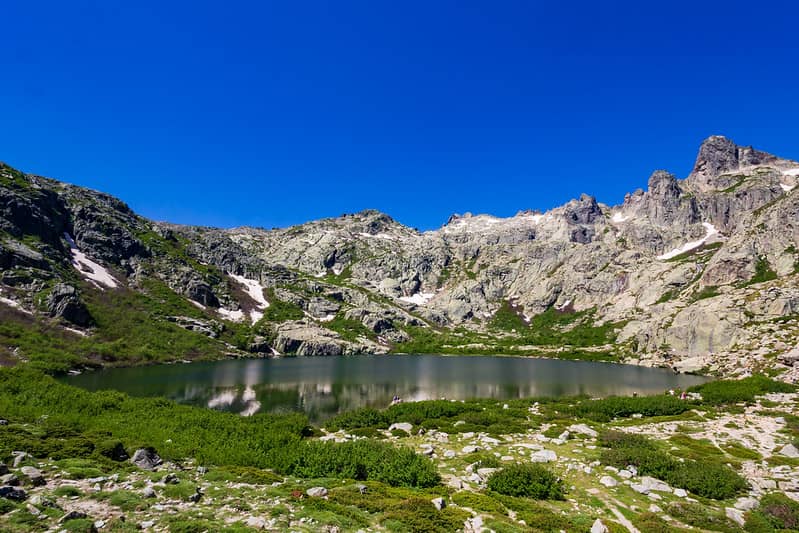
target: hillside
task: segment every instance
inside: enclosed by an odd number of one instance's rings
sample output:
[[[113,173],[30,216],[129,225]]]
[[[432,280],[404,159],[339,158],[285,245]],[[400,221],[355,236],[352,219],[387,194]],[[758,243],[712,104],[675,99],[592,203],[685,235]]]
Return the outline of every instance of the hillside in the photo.
[[[732,375],[765,368],[791,381],[797,378],[790,354],[799,330],[799,198],[796,194],[799,164],[714,136],[702,142],[693,171],[684,180],[664,171],[653,172],[645,189],[628,194],[620,206],[607,206],[586,195],[544,213],[522,212],[508,219],[484,215],[454,215],[437,231],[420,232],[396,222],[387,214],[369,210],[283,229],[192,227],[149,221],[109,195],[0,166],[0,363],[11,366],[23,360],[56,372],[78,367],[231,356],[411,352],[528,354],[631,362]]]

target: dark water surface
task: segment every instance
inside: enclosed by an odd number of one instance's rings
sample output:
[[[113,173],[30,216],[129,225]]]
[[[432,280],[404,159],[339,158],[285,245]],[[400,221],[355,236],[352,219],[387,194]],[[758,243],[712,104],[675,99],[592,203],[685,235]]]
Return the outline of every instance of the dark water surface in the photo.
[[[342,411],[365,406],[386,407],[395,394],[404,400],[492,398],[503,399],[537,396],[568,396],[580,394],[600,396],[662,393],[671,388],[683,388],[708,381],[701,376],[677,375],[668,370],[616,364],[513,357],[476,356],[393,355],[389,356],[342,356],[239,360],[112,369],[63,378],[68,383],[91,390],[114,389],[136,396],[162,396],[184,403],[242,413],[304,411],[315,423]]]

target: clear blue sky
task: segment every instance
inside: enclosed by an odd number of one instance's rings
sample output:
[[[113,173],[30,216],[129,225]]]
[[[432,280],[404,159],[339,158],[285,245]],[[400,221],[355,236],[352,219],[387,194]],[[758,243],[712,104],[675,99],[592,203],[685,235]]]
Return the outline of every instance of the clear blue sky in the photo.
[[[485,212],[507,217],[525,208],[548,209],[586,192],[609,204],[621,203],[624,193],[644,186],[652,170],[665,167],[683,178],[691,169],[700,140],[715,133],[790,158],[799,160],[799,9],[794,2],[680,2],[387,1],[189,2],[3,1],[0,53],[0,159],[18,168],[113,193],[145,216],[174,222],[223,226],[281,226],[368,208],[381,209],[407,225],[426,229],[440,226],[452,212]]]

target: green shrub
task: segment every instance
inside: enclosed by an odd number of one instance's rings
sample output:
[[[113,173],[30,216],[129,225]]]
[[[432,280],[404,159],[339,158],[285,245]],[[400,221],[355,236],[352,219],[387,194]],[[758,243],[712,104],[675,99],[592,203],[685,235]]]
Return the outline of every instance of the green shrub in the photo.
[[[740,531],[739,527],[722,513],[700,504],[684,502],[675,502],[668,506],[667,511],[669,515],[686,524],[692,526],[702,529],[724,533],[736,533]]]
[[[614,418],[626,418],[638,413],[644,416],[666,416],[682,414],[696,406],[692,403],[670,395],[657,395],[653,396],[631,397],[611,397],[602,399],[582,401],[569,410],[575,416],[600,421],[609,421]]]
[[[640,474],[655,477],[675,486],[683,488],[695,494],[712,499],[727,499],[739,493],[747,487],[746,480],[727,466],[717,461],[705,459],[700,461],[690,460],[680,461],[663,451],[652,441],[643,436],[613,431],[607,431],[600,436],[599,442],[604,448],[600,455],[600,460],[605,464],[621,468],[631,465],[635,466]]]
[[[795,386],[782,382],[776,381],[762,375],[755,375],[741,380],[723,380],[713,381],[689,388],[689,392],[697,392],[701,394],[703,403],[711,405],[718,405],[753,401],[755,396],[770,393],[790,393],[796,390]]]
[[[77,488],[73,486],[68,485],[64,485],[54,489],[53,493],[55,496],[68,498],[71,497],[78,497],[82,495],[82,491]]]
[[[467,507],[479,512],[502,516],[508,514],[504,505],[490,496],[484,494],[466,491],[459,491],[452,495],[453,502],[462,507]]]
[[[773,493],[765,496],[761,499],[759,508],[754,512],[750,513],[746,526],[747,531],[756,531],[755,524],[771,526],[772,529],[781,530],[799,530],[799,503],[780,493]]]
[[[16,509],[18,507],[14,503],[8,500],[0,498],[0,515],[6,514]]]
[[[341,429],[368,428],[375,428],[384,429],[389,426],[388,417],[384,412],[373,408],[365,407],[342,413],[329,420],[326,424],[327,428],[333,431]]]
[[[562,481],[549,470],[539,464],[529,464],[525,465],[515,465],[503,468],[490,476],[487,482],[488,489],[504,495],[529,497],[537,499],[551,499],[558,500],[564,498],[564,490]]]
[[[470,515],[465,511],[453,508],[448,508],[438,511],[431,503],[429,499],[419,498],[411,498],[389,508],[384,515],[382,522],[389,530],[399,531],[441,533],[449,533],[462,528],[464,522]]]

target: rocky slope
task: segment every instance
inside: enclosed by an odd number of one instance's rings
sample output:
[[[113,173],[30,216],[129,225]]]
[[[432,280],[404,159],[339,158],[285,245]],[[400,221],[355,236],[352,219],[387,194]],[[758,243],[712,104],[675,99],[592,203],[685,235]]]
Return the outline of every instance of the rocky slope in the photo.
[[[138,342],[124,332],[111,333],[102,315],[125,298],[135,298],[143,319],[209,338],[219,352],[304,355],[402,351],[472,353],[557,354],[575,357],[607,358],[733,373],[768,367],[786,372],[787,380],[798,376],[789,352],[799,330],[799,198],[793,190],[799,178],[799,164],[714,136],[702,142],[693,172],[684,180],[664,171],[653,172],[645,189],[628,194],[620,206],[607,206],[586,195],[545,213],[523,212],[506,219],[483,215],[455,215],[438,231],[419,232],[373,210],[271,231],[253,228],[219,229],[156,223],[135,215],[123,202],[104,194],[0,166],[0,313],[24,327],[68,328],[72,335],[98,336],[108,343]],[[6,333],[0,360],[9,363],[31,357],[31,346]],[[77,347],[66,341],[63,349],[78,354],[68,364],[87,364],[98,359],[84,339]],[[194,358],[206,348],[195,347],[170,357]]]

